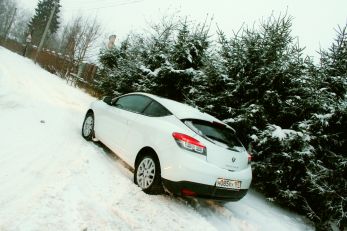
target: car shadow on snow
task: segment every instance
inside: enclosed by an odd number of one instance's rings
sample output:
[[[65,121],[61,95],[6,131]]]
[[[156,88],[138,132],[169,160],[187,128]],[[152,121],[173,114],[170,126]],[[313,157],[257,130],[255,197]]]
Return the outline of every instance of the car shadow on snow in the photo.
[[[183,205],[187,207],[187,209],[191,209],[205,218],[213,225],[219,230],[229,230],[230,226],[230,221],[234,216],[232,212],[225,206],[226,203],[217,201],[202,199],[191,197],[182,197],[171,193],[165,190],[165,193],[161,195],[148,195],[154,197],[161,197],[161,199],[170,201],[174,201],[175,203]],[[103,150],[99,153],[102,153],[111,161],[118,166],[119,171],[133,183],[133,175],[134,169],[117,156],[116,154],[103,144],[100,142],[94,142],[94,144],[97,148]],[[227,203],[229,207],[233,204],[231,203]]]
[[[99,141],[94,141],[93,144],[94,144],[99,148],[103,150],[103,154],[104,152],[108,158],[116,163],[120,164],[120,165],[128,170],[133,174],[134,173],[134,169],[120,158],[120,157],[110,149],[102,143]],[[130,174],[126,174],[127,177]]]

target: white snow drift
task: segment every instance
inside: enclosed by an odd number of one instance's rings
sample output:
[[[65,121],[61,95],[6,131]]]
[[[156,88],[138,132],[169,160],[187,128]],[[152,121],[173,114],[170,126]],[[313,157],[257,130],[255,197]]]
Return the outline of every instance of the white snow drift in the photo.
[[[133,184],[132,173],[128,170],[102,146],[85,141],[80,134],[83,117],[88,105],[94,99],[80,90],[67,85],[64,80],[45,71],[31,61],[0,47],[0,123],[1,127],[0,142],[0,230],[292,230],[313,230],[300,217],[276,208],[259,195],[251,192],[239,202],[225,204],[224,206],[208,201],[189,201],[165,195],[161,196],[148,196]]]

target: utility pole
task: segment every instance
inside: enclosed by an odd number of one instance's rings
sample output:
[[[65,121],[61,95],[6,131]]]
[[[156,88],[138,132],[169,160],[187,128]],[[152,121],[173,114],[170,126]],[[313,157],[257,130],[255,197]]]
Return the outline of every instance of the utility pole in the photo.
[[[7,41],[7,37],[10,30],[14,21],[15,13],[16,15],[17,8],[15,8],[13,13],[9,24],[7,28],[6,27],[5,36],[5,41]]]
[[[43,45],[47,35],[48,31],[50,25],[54,14],[57,6],[57,2],[55,2],[54,6],[51,11],[51,13],[49,19],[47,23],[43,34],[38,48],[35,56],[35,61],[34,59],[35,63],[36,63],[38,55],[41,51]]]

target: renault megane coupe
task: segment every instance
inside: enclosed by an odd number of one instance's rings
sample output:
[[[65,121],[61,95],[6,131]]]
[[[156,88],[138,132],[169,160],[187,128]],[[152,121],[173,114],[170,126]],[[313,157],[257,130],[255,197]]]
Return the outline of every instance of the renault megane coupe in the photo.
[[[206,198],[223,201],[236,201],[245,196],[252,180],[251,157],[237,137],[235,132],[231,127],[214,117],[182,103],[146,93],[131,93],[113,99],[106,97],[102,100],[93,102],[86,114],[82,128],[82,136],[87,140],[99,140],[114,152],[131,167],[134,169],[134,182],[145,192],[149,194],[159,194],[165,190],[177,195]]]

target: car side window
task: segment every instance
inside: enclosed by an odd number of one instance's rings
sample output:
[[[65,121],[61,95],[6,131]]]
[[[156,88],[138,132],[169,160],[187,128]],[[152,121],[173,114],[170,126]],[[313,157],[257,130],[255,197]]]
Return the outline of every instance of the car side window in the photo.
[[[113,104],[115,107],[138,113],[142,113],[143,111],[148,105],[151,101],[151,99],[147,97],[139,95],[127,95],[129,96],[124,96],[120,98],[117,99]]]
[[[156,101],[152,101],[150,105],[147,107],[143,113],[143,114],[148,116],[159,117],[164,116],[171,115],[171,114],[167,109],[157,102]]]

